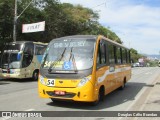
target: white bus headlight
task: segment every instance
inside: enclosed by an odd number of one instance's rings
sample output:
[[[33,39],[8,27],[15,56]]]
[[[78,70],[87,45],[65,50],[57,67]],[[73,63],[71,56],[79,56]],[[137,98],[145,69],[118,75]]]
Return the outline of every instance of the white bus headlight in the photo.
[[[20,74],[20,72],[19,71],[15,71],[14,74]]]
[[[39,74],[39,79],[41,83],[41,84],[46,85],[44,79],[44,77],[40,75]]]
[[[86,77],[82,79],[81,78],[80,84],[79,82],[78,87],[80,87],[86,84],[91,78],[92,77]]]

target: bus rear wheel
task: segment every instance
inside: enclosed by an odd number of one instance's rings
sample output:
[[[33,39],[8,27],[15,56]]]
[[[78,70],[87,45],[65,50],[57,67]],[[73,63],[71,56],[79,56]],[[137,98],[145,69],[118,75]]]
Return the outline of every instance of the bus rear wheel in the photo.
[[[125,88],[126,81],[125,79],[119,89],[122,90]]]
[[[39,72],[40,71],[36,70],[33,72],[32,79],[36,81],[38,80],[38,76]]]

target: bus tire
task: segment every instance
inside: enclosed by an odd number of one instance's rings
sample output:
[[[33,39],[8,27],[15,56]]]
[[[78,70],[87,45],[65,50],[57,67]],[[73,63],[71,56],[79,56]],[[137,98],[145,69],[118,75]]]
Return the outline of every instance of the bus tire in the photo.
[[[38,76],[39,72],[40,71],[36,70],[33,72],[32,79],[36,81],[38,80]]]
[[[101,87],[98,94],[98,99],[91,104],[94,105],[94,106],[99,104],[99,102],[104,100],[105,95],[104,94],[104,87],[102,85]]]
[[[123,82],[123,83],[120,87],[119,89],[122,90],[125,88],[126,80],[125,78]]]

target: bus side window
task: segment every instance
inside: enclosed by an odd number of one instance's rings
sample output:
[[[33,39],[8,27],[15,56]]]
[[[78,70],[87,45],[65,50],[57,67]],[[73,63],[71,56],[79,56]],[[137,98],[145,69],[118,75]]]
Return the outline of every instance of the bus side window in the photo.
[[[32,43],[26,43],[25,45],[23,58],[22,65],[23,68],[29,66],[32,61],[33,58],[34,46]]]
[[[36,45],[35,51],[35,55],[43,55],[45,51],[47,46],[41,45]]]
[[[121,52],[121,48],[120,47],[116,47],[116,60],[117,58],[116,62],[117,64],[121,64],[122,63]]]
[[[130,63],[130,51],[128,50],[126,50],[127,62],[128,63]]]
[[[131,54],[129,49],[128,52],[129,63],[131,63]]]
[[[126,49],[122,48],[122,58],[123,64],[126,64],[127,62]]]
[[[110,64],[114,65],[115,63],[115,49],[113,45],[112,44],[108,44],[109,52],[109,64],[112,65]]]
[[[97,59],[97,68],[101,67],[102,66],[106,65],[107,60],[106,57],[106,46],[105,41],[101,40],[98,46],[98,50]]]

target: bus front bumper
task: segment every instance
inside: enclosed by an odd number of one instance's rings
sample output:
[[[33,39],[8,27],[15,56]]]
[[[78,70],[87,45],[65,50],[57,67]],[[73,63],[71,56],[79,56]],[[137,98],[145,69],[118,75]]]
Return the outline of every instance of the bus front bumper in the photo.
[[[93,85],[89,82],[87,83],[89,84],[81,87],[70,88],[66,88],[50,87],[44,85],[39,82],[38,83],[39,96],[43,98],[51,98],[59,100],[63,100],[76,101],[87,102],[91,102],[95,101],[96,98],[95,97],[97,92],[94,90]],[[56,93],[63,93],[62,95],[58,94]]]
[[[5,73],[1,73],[1,77],[4,78],[13,78],[22,79],[22,76],[19,74],[11,74]]]

